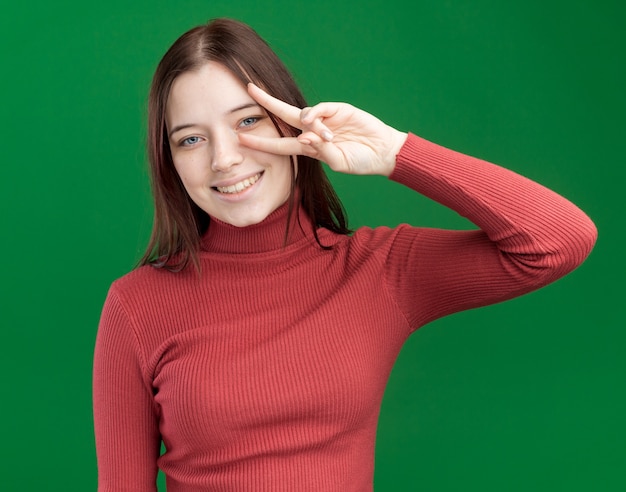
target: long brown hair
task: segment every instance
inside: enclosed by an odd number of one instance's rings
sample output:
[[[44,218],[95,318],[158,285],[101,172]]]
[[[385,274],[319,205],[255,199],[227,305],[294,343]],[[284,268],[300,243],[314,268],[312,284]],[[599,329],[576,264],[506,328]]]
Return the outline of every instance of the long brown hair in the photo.
[[[285,66],[262,38],[246,24],[230,19],[216,19],[205,25],[196,27],[183,34],[170,48],[159,63],[152,81],[148,109],[148,148],[154,204],[154,218],[152,234],[140,265],[148,264],[173,270],[183,270],[191,262],[199,269],[198,253],[201,236],[209,226],[210,217],[190,199],[175,169],[171,155],[165,120],[165,110],[171,87],[175,79],[182,73],[198,69],[209,61],[218,62],[227,68],[245,85],[252,81],[270,94],[294,106],[305,107],[306,101]],[[325,174],[319,161],[305,156],[298,156],[298,169],[289,199],[289,214],[290,218],[296,205],[300,205],[316,226],[323,227],[340,234],[350,233],[342,205]],[[299,131],[269,114],[280,135],[296,136]],[[317,244],[326,249],[320,242],[316,231],[314,233]],[[294,203],[294,197],[300,195],[300,204]],[[286,238],[289,232],[287,228],[291,221],[287,219]],[[296,186],[301,193],[293,193]],[[296,159],[292,156],[292,167]]]

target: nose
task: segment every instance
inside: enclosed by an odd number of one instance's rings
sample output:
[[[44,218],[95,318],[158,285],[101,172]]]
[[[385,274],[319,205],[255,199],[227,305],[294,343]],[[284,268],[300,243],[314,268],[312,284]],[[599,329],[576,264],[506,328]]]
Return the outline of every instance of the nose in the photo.
[[[243,160],[243,155],[241,151],[241,147],[239,141],[235,132],[231,130],[227,130],[215,136],[211,166],[212,170],[218,172],[226,172],[234,166],[240,164]]]

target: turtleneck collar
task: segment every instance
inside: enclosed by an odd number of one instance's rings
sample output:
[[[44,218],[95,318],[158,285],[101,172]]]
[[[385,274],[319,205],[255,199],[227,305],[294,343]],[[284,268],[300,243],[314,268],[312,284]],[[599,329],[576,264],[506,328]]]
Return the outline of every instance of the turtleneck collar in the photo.
[[[211,217],[209,227],[201,239],[200,247],[202,251],[217,253],[246,254],[267,252],[280,249],[287,245],[295,243],[307,237],[313,240],[313,225],[310,219],[296,200],[292,214],[289,235],[285,242],[285,235],[288,217],[289,203],[287,202],[274,211],[260,223],[244,227],[237,227]]]

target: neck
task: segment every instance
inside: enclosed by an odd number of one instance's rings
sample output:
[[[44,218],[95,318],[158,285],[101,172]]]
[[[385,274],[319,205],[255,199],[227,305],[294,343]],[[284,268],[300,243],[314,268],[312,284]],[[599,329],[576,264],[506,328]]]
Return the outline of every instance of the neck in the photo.
[[[216,253],[228,253],[249,254],[277,250],[308,237],[313,238],[313,224],[296,199],[290,218],[289,214],[289,201],[284,204],[259,223],[244,227],[237,227],[219,220],[212,217],[208,228],[201,240],[201,250]]]

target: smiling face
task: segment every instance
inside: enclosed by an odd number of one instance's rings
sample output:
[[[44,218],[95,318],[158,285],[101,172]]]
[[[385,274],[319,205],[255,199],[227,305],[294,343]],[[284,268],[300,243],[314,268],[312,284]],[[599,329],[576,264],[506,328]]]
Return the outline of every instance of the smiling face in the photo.
[[[242,227],[261,222],[288,199],[291,187],[292,171],[289,157],[270,154],[250,149],[239,144],[237,133],[248,132],[262,136],[279,137],[278,132],[265,110],[250,97],[242,83],[228,70],[219,63],[209,61],[198,70],[186,72],[176,78],[171,88],[166,107],[166,123],[173,163],[187,192],[194,203],[210,216],[235,226]]]

